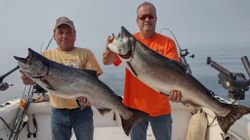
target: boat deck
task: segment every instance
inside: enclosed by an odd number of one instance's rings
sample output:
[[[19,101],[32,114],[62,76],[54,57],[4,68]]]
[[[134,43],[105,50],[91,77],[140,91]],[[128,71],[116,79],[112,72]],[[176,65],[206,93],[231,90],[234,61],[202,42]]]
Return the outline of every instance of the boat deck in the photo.
[[[114,111],[108,113],[103,116],[93,107],[94,115],[94,127],[95,125],[94,134],[94,140],[128,140],[131,138],[125,134],[122,129],[119,114]],[[29,108],[28,113],[29,120],[28,123],[31,132],[35,132],[32,121],[32,116],[34,116],[37,122],[38,127],[37,136],[36,138],[32,137],[28,140],[51,140],[50,115],[50,102],[41,102],[39,103],[32,103]],[[188,107],[183,106],[182,104],[172,103],[172,109],[173,127],[172,140],[185,140],[186,138],[189,123],[192,116],[191,111],[192,113],[193,109]],[[229,131],[228,136],[231,137],[230,140],[250,140],[250,115],[245,115],[232,126]],[[213,122],[214,114],[208,109],[204,109],[207,114],[207,118],[208,124],[214,123],[209,127],[207,127],[206,134],[206,140],[223,140],[222,133],[217,121]],[[0,107],[0,116],[6,120],[9,124],[14,119],[17,111],[18,105],[18,100],[14,101],[9,101],[8,105]],[[3,123],[0,122],[0,140],[8,140],[10,131],[6,127]],[[19,136],[19,140],[27,140],[27,130],[25,127]],[[147,140],[155,140],[150,125],[147,134]],[[71,140],[77,140],[74,135]],[[200,121],[196,124],[202,124]],[[194,131],[195,135],[200,135],[195,132]]]
[[[121,127],[114,126],[112,127],[95,127],[94,134],[94,140],[130,140],[130,137],[128,136],[126,136]],[[155,138],[153,136],[151,129],[148,129],[147,140],[155,140]],[[75,140],[77,139],[73,136],[71,140]]]

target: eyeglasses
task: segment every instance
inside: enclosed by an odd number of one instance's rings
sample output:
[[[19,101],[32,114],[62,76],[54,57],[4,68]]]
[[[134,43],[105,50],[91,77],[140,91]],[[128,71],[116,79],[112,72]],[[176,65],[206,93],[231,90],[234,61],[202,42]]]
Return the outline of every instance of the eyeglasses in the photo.
[[[154,19],[155,17],[149,14],[145,14],[147,15],[138,16],[138,20],[139,19],[143,21],[147,19],[147,17],[150,21],[150,19]]]

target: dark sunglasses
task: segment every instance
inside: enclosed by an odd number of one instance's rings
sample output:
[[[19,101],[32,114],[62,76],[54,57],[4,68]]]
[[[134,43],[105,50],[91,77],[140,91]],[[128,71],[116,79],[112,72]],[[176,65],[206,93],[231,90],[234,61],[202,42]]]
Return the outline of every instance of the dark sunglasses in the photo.
[[[149,14],[145,14],[147,15],[138,16],[138,20],[139,19],[143,21],[147,19],[147,18],[150,19],[154,19],[155,17]]]

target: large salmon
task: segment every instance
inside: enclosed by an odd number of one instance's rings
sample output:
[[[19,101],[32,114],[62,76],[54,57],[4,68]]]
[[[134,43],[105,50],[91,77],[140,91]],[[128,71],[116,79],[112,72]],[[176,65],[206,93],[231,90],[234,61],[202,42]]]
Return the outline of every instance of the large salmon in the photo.
[[[75,99],[80,96],[84,96],[88,98],[92,105],[95,106],[100,113],[103,114],[111,109],[116,111],[120,114],[122,122],[123,130],[128,135],[133,125],[148,115],[146,113],[125,107],[121,101],[121,98],[115,94],[113,90],[100,80],[98,78],[96,75],[96,71],[86,70],[82,70],[54,62],[37,53],[31,49],[28,49],[28,58],[22,58],[14,56],[17,61],[21,71],[23,72],[29,77],[36,83],[45,89],[50,93],[63,98],[70,99]]]
[[[186,104],[190,104],[196,108],[206,107],[212,110],[215,114],[217,118],[219,124],[223,132],[226,133],[232,124],[241,117],[245,114],[249,113],[250,109],[246,107],[238,105],[234,105],[219,101],[209,90],[194,77],[191,75],[186,73],[185,70],[180,63],[169,59],[161,55],[147,47],[142,43],[135,38],[123,27],[122,27],[120,32],[108,46],[110,50],[117,54],[121,59],[125,61],[126,67],[131,73],[147,85],[155,90],[160,94],[163,94],[169,96],[170,90],[176,89],[182,92],[182,103]]]

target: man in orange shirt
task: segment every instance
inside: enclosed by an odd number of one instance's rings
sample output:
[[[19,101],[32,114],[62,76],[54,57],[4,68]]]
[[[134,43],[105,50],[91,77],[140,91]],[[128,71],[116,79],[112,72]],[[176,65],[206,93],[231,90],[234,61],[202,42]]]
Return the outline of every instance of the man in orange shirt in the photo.
[[[148,126],[148,122],[150,122],[156,140],[171,140],[172,126],[171,110],[169,102],[169,97],[160,94],[140,81],[140,80],[135,77],[126,69],[125,74],[125,81],[124,96],[123,103],[128,107],[140,110],[148,113],[150,115],[146,119],[136,125],[132,130],[130,134],[132,140],[146,140],[146,131]],[[179,61],[177,50],[174,41],[167,37],[155,32],[155,27],[157,19],[156,10],[153,4],[148,2],[145,2],[138,6],[137,11],[137,24],[139,28],[139,32],[134,34],[135,38],[140,41],[148,47],[162,55],[176,61]],[[121,63],[121,61],[118,56],[106,48],[103,54],[103,62],[105,65],[112,64],[112,63],[117,66]],[[179,102],[181,98],[181,92],[173,89],[170,96],[171,100]],[[113,37],[108,37],[107,44],[113,41]]]

